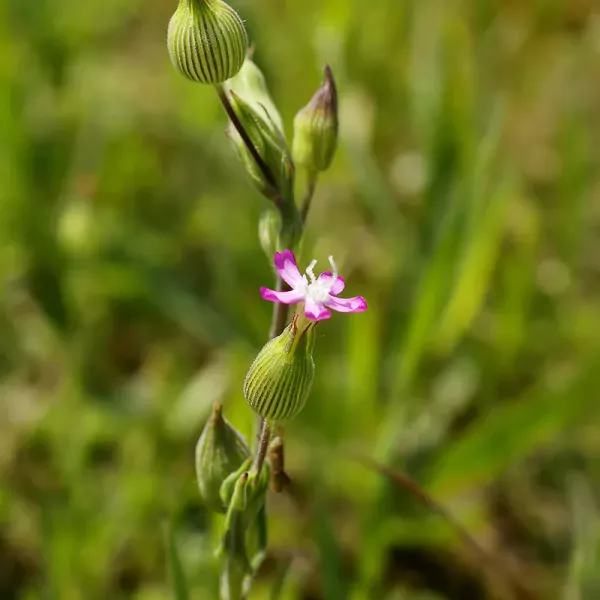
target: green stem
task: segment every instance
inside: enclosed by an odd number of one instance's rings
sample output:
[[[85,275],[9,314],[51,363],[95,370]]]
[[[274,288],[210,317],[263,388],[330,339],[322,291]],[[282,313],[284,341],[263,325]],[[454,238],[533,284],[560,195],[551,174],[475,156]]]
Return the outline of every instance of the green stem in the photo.
[[[281,334],[285,327],[287,322],[289,312],[287,304],[275,303],[273,309],[273,313],[271,326],[269,334],[269,340]],[[258,460],[260,447],[262,443],[262,435],[265,423],[265,420],[261,417],[257,415],[257,423],[256,430],[259,434],[256,452],[256,459]],[[287,286],[283,280],[277,276],[276,289],[278,292],[285,291]],[[261,469],[265,456],[263,456],[260,462]],[[268,441],[267,446],[264,451],[266,456],[266,454],[268,447]]]
[[[268,450],[271,434],[271,430],[268,421],[261,417],[261,431],[259,443],[251,470],[255,474],[260,475]]]
[[[308,187],[304,198],[302,203],[301,212],[301,221],[303,225],[306,223],[307,218],[312,202],[313,197],[315,192],[318,180],[318,177],[316,173],[310,173],[308,177]]]
[[[257,418],[257,430],[260,434],[255,454],[255,458],[253,469],[260,473],[263,464],[267,454],[270,437],[270,429],[266,420],[259,416]],[[285,327],[289,316],[289,309],[287,305],[280,303],[274,303],[273,314],[269,337],[271,339],[281,334]],[[311,205],[316,188],[318,178],[316,174],[312,173],[309,177],[308,189],[303,200],[300,214],[302,227],[304,227]],[[281,278],[277,276],[276,289],[279,292],[285,291],[287,286]]]
[[[289,312],[289,306],[281,303],[275,303],[274,306],[271,326],[269,334],[269,339],[276,337],[282,333],[287,323]],[[276,291],[281,292],[286,291],[288,288],[286,283],[279,277],[277,277],[276,286]]]

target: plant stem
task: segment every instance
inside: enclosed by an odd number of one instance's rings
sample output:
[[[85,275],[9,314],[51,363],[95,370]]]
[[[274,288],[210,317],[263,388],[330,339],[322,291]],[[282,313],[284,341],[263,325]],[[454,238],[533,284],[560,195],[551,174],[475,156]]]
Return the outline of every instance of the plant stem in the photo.
[[[268,450],[271,434],[271,430],[268,421],[261,417],[261,430],[260,439],[258,447],[251,470],[259,475],[262,469]]]
[[[256,450],[253,468],[259,473],[262,468],[268,449],[270,437],[270,428],[266,420],[258,415],[257,420],[257,430],[260,434]],[[269,338],[271,339],[279,335],[285,327],[288,316],[288,306],[280,303],[274,304],[272,322],[269,334]],[[276,291],[285,291],[287,286],[281,278],[277,276]]]
[[[303,225],[305,224],[311,205],[318,181],[318,177],[316,173],[310,173],[308,180],[308,187],[304,198],[302,204],[300,216],[301,216],[301,221]]]
[[[283,304],[275,303],[273,309],[273,313],[271,327],[269,333],[269,340],[279,335],[285,327],[288,317],[288,306]],[[256,430],[259,434],[256,452],[258,457],[259,448],[262,441],[262,434],[264,426],[264,420],[261,416],[257,416],[256,426]],[[285,291],[287,287],[284,281],[279,277],[277,277],[276,285],[276,289],[278,292]],[[264,462],[264,456],[262,460]]]
[[[259,416],[257,418],[257,431],[261,433],[258,441],[253,468],[259,473],[262,468],[268,449],[270,437],[270,429],[265,419]],[[273,310],[272,322],[269,334],[269,338],[271,339],[281,334],[286,325],[289,313],[288,305],[280,303],[275,303]],[[304,226],[311,204],[312,199],[314,195],[317,183],[317,178],[316,174],[310,174],[308,188],[303,201],[300,215],[302,224]],[[286,283],[279,277],[277,277],[276,286],[276,291],[281,292],[286,291],[287,287]]]
[[[288,318],[289,309],[287,305],[280,303],[275,303],[274,306],[271,326],[269,334],[269,340],[281,334],[285,328]],[[276,291],[281,292],[286,291],[288,288],[287,284],[278,275],[276,283]]]
[[[265,179],[275,192],[277,189],[277,183],[275,178],[269,167],[262,158],[238,117],[222,85],[216,85],[217,94],[231,122],[239,134]]]

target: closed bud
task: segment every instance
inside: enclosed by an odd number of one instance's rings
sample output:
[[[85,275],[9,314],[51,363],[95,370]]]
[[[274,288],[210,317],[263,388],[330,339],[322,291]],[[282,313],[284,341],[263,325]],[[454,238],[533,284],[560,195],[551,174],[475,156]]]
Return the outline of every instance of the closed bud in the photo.
[[[257,110],[261,107],[267,112],[271,120],[282,134],[284,132],[282,119],[278,110],[269,92],[265,77],[259,68],[248,55],[239,72],[231,79],[226,83],[226,88],[235,93]]]
[[[229,96],[231,104],[239,120],[257,152],[275,179],[274,183],[268,181],[239,134],[231,127],[229,131],[230,137],[236,148],[247,172],[261,193],[268,197],[272,197],[278,191],[291,189],[293,182],[294,171],[290,160],[286,143],[282,132],[263,105],[259,104],[254,106],[240,97],[234,92],[230,91]],[[273,183],[277,187],[273,189]]]
[[[269,207],[264,211],[259,220],[259,239],[262,249],[270,260],[275,253],[280,250],[281,215],[279,210]]]
[[[176,69],[189,79],[206,84],[218,84],[234,76],[241,68],[247,52],[248,38],[243,22],[234,9],[221,0],[180,0],[179,5],[169,22],[167,41],[170,58]]]
[[[227,508],[220,495],[220,490],[223,483],[229,475],[237,470],[240,466],[250,455],[250,450],[245,438],[222,416],[222,405],[215,403],[212,413],[198,441],[195,454],[197,479],[200,493],[207,506],[214,511],[224,513]]]
[[[305,404],[313,383],[315,368],[313,356],[315,322],[309,321],[295,314],[292,322],[281,335],[270,340],[259,353],[250,368],[244,384],[244,396],[253,410],[265,419],[276,421],[290,419],[297,415]]]
[[[324,75],[324,81],[307,106],[297,113],[294,123],[293,155],[295,162],[314,174],[328,169],[332,161],[337,146],[338,132],[338,103],[335,82],[330,68],[326,65]]]

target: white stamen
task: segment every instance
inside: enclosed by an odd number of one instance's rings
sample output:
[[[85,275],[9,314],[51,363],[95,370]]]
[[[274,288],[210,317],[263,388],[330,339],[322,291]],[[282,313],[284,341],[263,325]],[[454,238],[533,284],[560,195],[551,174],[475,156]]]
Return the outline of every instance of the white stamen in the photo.
[[[313,259],[313,260],[307,268],[306,271],[310,279],[311,283],[314,283],[316,280],[316,278],[313,270],[317,263],[317,259]]]
[[[333,256],[330,255],[328,258],[331,266],[332,268],[333,281],[335,282],[338,278],[338,272],[337,267],[334,261]]]

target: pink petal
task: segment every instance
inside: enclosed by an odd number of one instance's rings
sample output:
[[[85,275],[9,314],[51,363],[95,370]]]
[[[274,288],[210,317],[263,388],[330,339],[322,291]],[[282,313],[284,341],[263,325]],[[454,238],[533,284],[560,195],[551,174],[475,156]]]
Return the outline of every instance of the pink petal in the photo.
[[[330,294],[336,296],[344,290],[345,284],[344,280],[340,277],[336,277],[338,278],[334,281],[330,290]],[[332,273],[329,270],[320,274],[317,281],[326,282],[330,284],[333,277]]]
[[[345,299],[332,297],[330,297],[325,303],[328,307],[339,312],[362,312],[368,309],[365,299],[360,296]]]
[[[298,269],[293,252],[289,250],[285,250],[281,253],[277,252],[274,256],[274,263],[277,270],[282,279],[291,287],[295,288],[304,280]]]
[[[330,318],[331,314],[329,310],[326,309],[323,303],[317,302],[313,299],[311,297],[307,297],[305,303],[305,313],[307,317],[315,321],[318,321]]]
[[[284,292],[278,292],[265,287],[260,287],[260,293],[262,298],[269,301],[282,303],[285,304],[293,304],[299,302],[303,300],[303,295],[301,292],[293,290]]]

